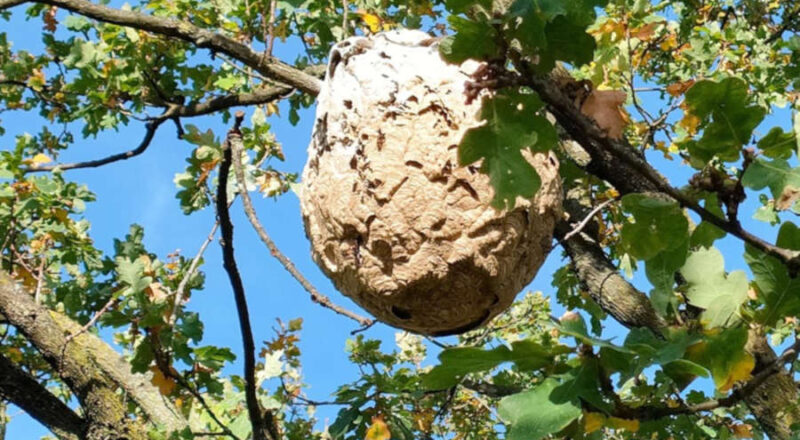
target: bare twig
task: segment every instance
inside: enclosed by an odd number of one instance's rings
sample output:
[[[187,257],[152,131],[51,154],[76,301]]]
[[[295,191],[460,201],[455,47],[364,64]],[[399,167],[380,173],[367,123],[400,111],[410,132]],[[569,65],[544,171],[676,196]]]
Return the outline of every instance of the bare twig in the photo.
[[[47,259],[43,252],[41,257],[41,261],[38,270],[37,278],[37,282],[34,295],[34,300],[37,304],[41,302],[41,292],[43,284],[44,278],[44,272]]]
[[[245,212],[251,224],[261,240],[266,246],[270,252],[301,285],[311,296],[313,301],[341,315],[354,320],[364,327],[373,325],[373,320],[364,317],[334,304],[328,297],[321,293],[311,284],[285,255],[281,252],[259,221],[248,192],[245,186],[245,178],[243,166],[241,162],[241,138],[235,135],[229,138],[233,156],[233,164],[240,194]]]
[[[582,231],[592,218],[606,207],[617,200],[616,198],[612,198],[600,204],[591,211],[586,216],[579,224],[575,226],[573,230],[566,234],[562,239],[562,241],[566,241]]]
[[[243,282],[239,273],[234,253],[233,242],[233,227],[228,210],[228,199],[227,195],[228,175],[230,170],[232,151],[229,140],[226,140],[223,150],[223,159],[220,165],[216,203],[218,220],[221,228],[221,244],[223,256],[223,264],[229,278],[234,294],[243,344],[244,362],[245,397],[254,440],[267,440],[263,416],[258,401],[256,390],[255,365],[255,346]],[[228,133],[228,139],[238,131],[244,117],[244,113],[240,111],[235,116],[234,128]]]
[[[275,36],[274,33],[275,20],[276,6],[276,0],[271,0],[270,3],[268,25],[268,38],[266,51],[265,53],[267,58],[272,57]]]
[[[207,402],[201,393],[185,380],[182,376],[171,371],[165,371],[164,374],[174,380],[196,398],[205,411],[222,431],[221,435],[225,435],[235,440],[240,440],[219,418]]]
[[[75,338],[79,336],[87,331],[96,324],[99,319],[112,307],[118,303],[118,297],[113,296],[89,321],[76,332],[72,333],[65,338],[64,346],[65,346],[71,342]]]
[[[214,237],[219,226],[219,222],[215,222],[210,232],[205,240],[202,244],[192,261],[189,268],[178,286],[175,295],[175,300],[169,321],[169,326],[174,326],[177,319],[177,315],[185,296],[187,285],[189,281],[196,271],[202,257],[209,244],[213,241]]]

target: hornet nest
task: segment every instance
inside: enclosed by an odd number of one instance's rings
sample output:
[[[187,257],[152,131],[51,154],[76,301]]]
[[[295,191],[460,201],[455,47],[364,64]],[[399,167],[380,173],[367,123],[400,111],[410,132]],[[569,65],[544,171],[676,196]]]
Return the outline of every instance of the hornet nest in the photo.
[[[488,177],[475,166],[460,167],[456,149],[465,131],[482,123],[476,119],[481,100],[467,104],[465,85],[480,64],[468,61],[459,66],[448,64],[440,58],[437,42],[424,32],[403,30],[344,40],[332,49],[325,83],[318,97],[317,112],[299,199],[306,232],[311,242],[313,258],[339,290],[386,324],[419,333],[438,336],[464,332],[483,324],[509,307],[518,292],[531,281],[551,248],[553,230],[561,211],[561,192],[557,161],[552,155],[523,153],[542,178],[542,187],[532,200],[519,198],[514,209],[500,211],[490,206],[494,194]]]

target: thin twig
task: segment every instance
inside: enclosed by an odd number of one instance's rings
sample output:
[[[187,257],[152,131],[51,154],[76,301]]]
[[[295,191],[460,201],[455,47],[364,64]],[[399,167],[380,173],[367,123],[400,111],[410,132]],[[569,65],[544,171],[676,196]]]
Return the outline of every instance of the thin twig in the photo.
[[[76,332],[71,334],[66,337],[64,345],[66,345],[74,339],[79,336],[86,332],[97,323],[97,322],[109,309],[117,304],[119,299],[115,296],[111,296],[113,297],[97,312],[94,315],[89,321]]]
[[[221,229],[221,243],[224,267],[228,275],[234,294],[243,346],[244,360],[245,397],[254,440],[267,440],[264,427],[262,415],[256,391],[255,364],[255,346],[243,282],[240,275],[235,258],[233,244],[233,227],[228,209],[227,185],[231,162],[232,151],[230,140],[226,140],[223,150],[223,159],[220,165],[218,182],[216,206],[218,219]],[[234,126],[228,134],[228,139],[238,132],[244,117],[244,113],[240,111],[236,113]]]
[[[185,296],[187,285],[189,281],[196,271],[200,261],[209,244],[213,241],[214,237],[219,226],[219,222],[215,222],[211,230],[206,239],[202,244],[192,261],[188,270],[179,284],[176,291],[175,300],[169,322],[170,327],[174,326],[177,319],[177,315]]]
[[[799,6],[787,16],[784,23],[774,32],[765,41],[766,44],[770,44],[776,41],[782,37],[783,33],[785,33],[790,27],[794,25],[796,20],[800,17],[800,6]]]
[[[37,283],[34,295],[34,300],[37,304],[41,304],[41,291],[43,283],[44,275],[44,271],[47,259],[43,252],[41,257],[41,261],[38,270],[37,279]]]
[[[275,18],[276,8],[276,0],[271,0],[270,5],[269,13],[268,30],[268,39],[266,51],[266,56],[271,59],[272,56],[275,36],[274,33]]]
[[[313,301],[341,315],[354,320],[364,327],[372,326],[374,321],[336,305],[325,295],[320,292],[307,280],[287,257],[281,252],[259,221],[248,192],[245,185],[245,178],[243,166],[241,162],[241,137],[235,136],[230,136],[230,145],[233,155],[233,165],[243,206],[247,217],[261,240],[266,246],[270,252],[301,285],[311,296]]]
[[[163,373],[174,380],[196,398],[205,411],[220,428],[224,434],[235,440],[240,440],[219,418],[207,402],[201,393],[185,380],[185,378],[178,374],[176,374],[171,371],[164,371]]]
[[[604,208],[617,200],[616,198],[612,198],[600,204],[591,211],[589,213],[574,229],[565,235],[562,239],[562,241],[566,241],[577,234],[580,233],[596,214],[603,210]]]

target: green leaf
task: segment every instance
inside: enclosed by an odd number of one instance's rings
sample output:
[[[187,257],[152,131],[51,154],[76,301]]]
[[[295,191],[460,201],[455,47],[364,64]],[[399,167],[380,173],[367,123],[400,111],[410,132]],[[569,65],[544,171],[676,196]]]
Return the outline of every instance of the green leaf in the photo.
[[[604,411],[609,412],[613,409],[613,405],[606,401],[602,393],[599,389],[599,381],[600,373],[597,359],[592,358],[574,359],[579,364],[567,373],[559,376],[561,384],[553,390],[550,396],[551,400],[558,402],[571,401],[577,397],[589,403],[596,408]]]
[[[765,304],[764,308],[757,311],[756,319],[767,326],[773,327],[782,317],[800,315],[800,279],[790,277],[787,267],[777,259],[751,246],[747,246],[744,258],[752,271],[759,300]],[[782,247],[797,250],[800,246],[800,228],[789,222],[783,224],[779,232],[777,244]]]
[[[726,232],[714,225],[704,220],[696,227],[691,236],[691,247],[709,247],[713,246],[714,242],[726,236]],[[704,197],[704,208],[719,218],[725,218],[725,217],[716,193],[707,193]]]
[[[124,258],[116,258],[118,277],[119,281],[126,283],[129,287],[125,294],[136,294],[141,292],[152,283],[152,278],[148,276],[143,276],[145,265],[141,260],[137,259],[133,261],[126,257]]]
[[[747,327],[740,326],[719,332],[711,332],[703,340],[687,348],[686,358],[691,361],[703,366],[710,371],[718,391],[727,392],[738,382],[749,379],[755,364],[753,357],[745,351],[745,347],[748,337]]]
[[[628,222],[624,224],[621,234],[621,243],[626,252],[639,260],[649,260],[664,251],[668,251],[681,247],[688,237],[688,221],[676,201],[647,196],[642,194],[631,194],[623,197],[622,202],[623,209],[633,215],[634,223]]]
[[[479,127],[468,130],[464,136],[459,147],[459,162],[463,166],[482,160],[482,171],[489,175],[495,194],[492,205],[499,208],[513,208],[517,197],[532,198],[542,183],[534,167],[525,159],[521,152],[522,148],[530,148],[536,151],[545,151],[555,146],[557,135],[553,126],[546,118],[534,114],[544,106],[538,96],[510,91],[483,98],[480,117],[485,123]]]
[[[742,179],[742,184],[747,187],[756,190],[760,190],[768,186],[774,199],[779,199],[787,188],[791,188],[800,189],[800,168],[792,168],[786,160],[781,159],[777,159],[770,161],[759,158],[754,161],[747,169]]]
[[[645,272],[648,279],[654,288],[651,292],[651,301],[656,309],[662,316],[666,316],[670,307],[677,307],[677,299],[673,287],[675,283],[675,274],[684,264],[688,254],[689,244],[687,239],[683,243],[674,249],[662,252],[650,259],[646,261]]]
[[[78,32],[83,32],[89,30],[91,27],[91,25],[87,19],[81,16],[72,15],[68,15],[64,20],[64,24],[67,29]]]
[[[560,384],[552,378],[545,380],[540,384],[530,390],[507,397],[501,400],[498,406],[498,412],[501,419],[506,423],[511,425],[506,439],[511,440],[536,440],[560,431],[581,415],[581,410],[577,395],[569,400],[554,401],[551,396],[553,392]]]
[[[519,42],[525,54],[537,58],[537,68],[542,71],[550,71],[557,60],[579,65],[591,62],[596,44],[594,38],[585,32],[588,26],[595,21],[594,5],[598,2],[590,1],[578,1],[564,2],[556,0],[517,0],[510,6],[508,16],[510,18],[508,35]]]
[[[774,127],[757,144],[758,148],[762,150],[764,155],[770,158],[789,160],[797,149],[797,145],[794,133],[786,133],[779,127]]]
[[[491,12],[492,6],[492,0],[446,0],[445,5],[446,9],[453,14],[467,13],[475,7],[479,7],[486,11]]]
[[[549,20],[557,15],[566,13],[563,2],[551,0],[517,0],[509,8],[508,15],[511,20],[509,35],[517,40],[527,55],[541,55],[548,47],[547,37],[545,29]],[[551,62],[546,66],[539,66],[544,70],[552,67]]]
[[[763,119],[766,113],[764,109],[755,105],[750,105],[750,100],[747,83],[739,78],[727,78],[719,82],[707,80],[697,82],[686,93],[686,102],[691,114],[708,123],[704,126],[703,135],[699,141],[689,141],[686,146],[692,156],[706,162],[716,156],[725,161],[735,161],[739,159],[742,146],[749,143],[753,130]]]
[[[596,44],[594,38],[585,32],[586,26],[579,25],[570,21],[565,17],[561,16],[555,18],[552,22],[548,23],[545,31],[547,38],[547,44],[550,54],[554,59],[567,62],[577,66],[587,64],[592,61]]]
[[[626,353],[634,353],[624,347],[617,346],[608,340],[604,340],[590,336],[587,329],[585,322],[582,316],[575,314],[568,319],[561,319],[560,323],[552,325],[562,334],[573,337],[581,343],[593,346],[602,347]]]
[[[485,21],[475,21],[456,15],[450,15],[447,20],[456,33],[445,38],[440,42],[439,49],[442,56],[448,63],[460,64],[468,59],[487,60],[498,56],[500,48],[497,43],[497,34],[495,28]]]
[[[502,345],[490,350],[474,347],[456,347],[443,350],[438,357],[441,364],[433,368],[422,380],[423,387],[427,389],[446,389],[456,385],[465,375],[475,372],[490,370],[511,358],[511,350],[507,347]]]
[[[681,271],[681,273],[689,286],[685,296],[692,305],[705,309],[701,317],[704,324],[709,327],[726,327],[739,321],[737,314],[739,308],[747,299],[748,282],[746,274],[742,271],[735,271],[726,275],[724,268],[724,262],[722,254],[716,248],[702,249],[691,253]]]
[[[456,385],[466,374],[490,370],[505,362],[513,362],[522,370],[534,370],[542,368],[550,364],[555,355],[572,351],[566,346],[545,347],[531,340],[522,340],[512,343],[511,349],[503,345],[489,350],[476,347],[456,347],[443,350],[438,357],[440,363],[421,379],[423,387],[427,389],[446,389]]]

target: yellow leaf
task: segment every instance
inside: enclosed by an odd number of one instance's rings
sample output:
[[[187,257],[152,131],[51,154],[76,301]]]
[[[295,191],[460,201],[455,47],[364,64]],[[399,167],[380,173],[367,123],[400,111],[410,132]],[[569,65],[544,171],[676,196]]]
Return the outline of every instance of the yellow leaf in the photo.
[[[366,433],[365,440],[390,440],[391,434],[386,423],[383,421],[382,417],[379,416],[372,419],[372,424],[369,428]]]
[[[363,22],[367,25],[371,32],[374,33],[381,31],[383,27],[383,20],[378,16],[374,14],[369,13],[362,10],[357,12],[361,18]]]
[[[584,414],[583,418],[584,424],[584,432],[587,434],[594,432],[602,428],[605,423],[606,418],[603,414],[588,412]]]
[[[720,392],[729,392],[735,384],[740,381],[745,381],[750,379],[751,373],[755,366],[755,360],[751,355],[745,354],[744,356],[740,357],[730,369],[724,381],[717,385]]]
[[[11,361],[16,362],[21,362],[23,358],[23,356],[21,350],[17,347],[10,347],[5,353],[6,355]]]
[[[161,394],[165,396],[170,395],[175,388],[176,384],[174,380],[166,376],[159,368],[155,366],[151,366],[150,370],[152,373],[151,383],[158,388]]]
[[[616,429],[624,429],[630,432],[637,432],[639,429],[639,421],[634,419],[633,420],[623,419],[615,417],[610,417],[609,422],[610,426]]]
[[[30,159],[30,162],[34,164],[43,164],[48,163],[52,161],[52,159],[46,155],[42,153],[37,153],[34,157]]]
[[[279,107],[274,102],[270,102],[266,104],[266,112],[267,116],[271,116],[273,114],[280,115],[279,111]]]
[[[698,129],[701,122],[700,118],[699,118],[692,114],[687,111],[685,111],[684,117],[677,124],[684,129],[689,135],[693,135],[697,133]]]

